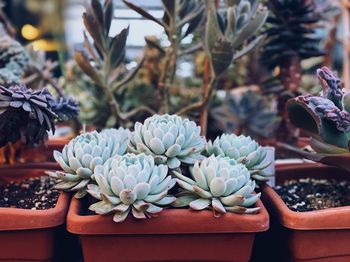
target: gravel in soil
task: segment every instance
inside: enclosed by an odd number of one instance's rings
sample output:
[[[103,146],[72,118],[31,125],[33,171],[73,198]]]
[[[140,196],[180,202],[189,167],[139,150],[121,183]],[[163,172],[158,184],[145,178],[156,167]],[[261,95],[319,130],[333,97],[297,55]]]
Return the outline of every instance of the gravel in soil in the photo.
[[[307,179],[291,180],[287,181],[283,184],[275,187],[276,192],[280,195],[282,199],[292,211],[303,212],[319,210],[329,208],[345,206],[350,205],[350,181],[341,181],[333,179],[328,180],[326,179],[317,179],[305,178]]]
[[[55,207],[59,196],[59,191],[52,188],[56,182],[52,178],[45,176],[37,178],[32,178],[22,181],[18,183],[14,182],[11,182],[7,184],[0,184],[0,207],[15,208],[29,209],[36,210],[44,210],[49,209]]]

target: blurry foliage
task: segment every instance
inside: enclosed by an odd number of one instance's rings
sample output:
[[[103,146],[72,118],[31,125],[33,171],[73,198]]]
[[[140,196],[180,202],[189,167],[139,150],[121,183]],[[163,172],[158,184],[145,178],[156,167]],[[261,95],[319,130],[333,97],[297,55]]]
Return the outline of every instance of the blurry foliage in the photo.
[[[210,116],[213,121],[212,128],[215,127],[222,132],[241,134],[248,135],[254,138],[270,138],[274,136],[274,132],[277,126],[278,122],[277,114],[270,102],[256,91],[249,89],[245,89],[242,93],[232,92],[227,93],[222,104],[213,108],[210,112]]]

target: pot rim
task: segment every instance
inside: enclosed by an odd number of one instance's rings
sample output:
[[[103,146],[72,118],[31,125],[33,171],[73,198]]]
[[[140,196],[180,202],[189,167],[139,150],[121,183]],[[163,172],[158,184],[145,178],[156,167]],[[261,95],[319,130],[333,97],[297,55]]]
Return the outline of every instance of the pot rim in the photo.
[[[37,210],[14,208],[10,208],[0,207],[0,231],[17,230],[39,229],[46,228],[50,228],[58,226],[64,224],[68,208],[69,202],[70,197],[68,193],[61,192],[58,199],[55,207],[50,209],[44,210]],[[28,168],[19,168],[15,169],[7,168],[0,168],[1,173],[7,170],[11,173],[16,173],[13,179],[17,180],[24,176],[29,177],[31,172],[35,177],[37,173],[44,175],[45,168],[38,168],[34,169]],[[1,174],[0,177],[6,177],[7,180],[10,175],[8,174]]]
[[[126,221],[120,224],[116,223],[112,220],[112,215],[90,215],[84,216],[80,215],[82,204],[79,200],[72,198],[67,219],[67,230],[72,233],[83,235],[134,235],[141,234],[145,235],[154,234],[196,234],[235,233],[249,233],[262,232],[268,230],[269,226],[269,216],[264,206],[260,200],[257,204],[261,208],[259,214],[237,214],[227,213],[219,218],[214,217],[212,211],[207,210],[201,211],[194,211],[187,209],[167,209],[161,212],[158,217],[145,220],[139,220],[134,218],[129,215]]]
[[[275,215],[280,223],[286,228],[298,230],[316,230],[339,229],[350,229],[350,206],[337,207],[305,212],[298,212],[290,210],[283,200],[271,186],[264,184],[262,187],[262,197],[263,201],[268,207],[270,215]],[[336,171],[343,171],[337,168],[318,164],[311,165],[307,164],[305,165],[293,165],[279,166],[276,171],[276,175],[282,175],[292,170],[296,172],[307,172],[311,170],[328,170],[333,172],[332,174],[336,179]]]

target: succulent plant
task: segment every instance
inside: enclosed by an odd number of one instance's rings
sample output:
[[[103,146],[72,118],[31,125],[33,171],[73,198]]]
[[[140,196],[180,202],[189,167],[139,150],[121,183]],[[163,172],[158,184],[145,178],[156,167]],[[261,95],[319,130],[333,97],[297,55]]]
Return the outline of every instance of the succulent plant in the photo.
[[[259,145],[256,141],[251,139],[248,135],[248,137],[242,135],[238,136],[234,134],[222,134],[221,136],[216,138],[213,142],[209,141],[206,147],[206,155],[212,155],[226,157],[233,159],[240,163],[244,164],[251,174],[251,178],[259,182],[263,181],[267,181],[269,176],[274,175],[268,173],[264,171],[272,162],[267,157],[267,150]]]
[[[25,73],[28,68],[30,59],[28,54],[24,47],[18,42],[5,33],[3,27],[0,30],[1,35],[0,40],[0,84],[7,86],[11,85],[20,84],[21,80]]]
[[[268,68],[273,69],[278,65],[281,69],[281,73],[280,77],[286,90],[293,91],[299,88],[301,76],[301,69],[300,60],[323,55],[320,46],[320,38],[317,36],[315,26],[319,21],[320,17],[316,9],[316,4],[311,0],[272,0],[267,2],[272,14],[266,22],[271,26],[266,30],[267,40],[262,51],[262,61]]]
[[[288,101],[287,106],[288,113],[291,123],[297,127],[302,129],[313,137],[312,138],[310,145],[318,154],[310,153],[295,149],[289,146],[287,148],[295,151],[310,159],[327,164],[337,165],[350,171],[350,167],[348,163],[350,159],[350,150],[349,146],[350,138],[350,92],[343,92],[341,81],[332,71],[325,67],[317,70],[317,74],[323,88],[322,96],[317,96],[305,95],[297,97]]]
[[[201,162],[196,162],[190,170],[192,178],[185,176],[178,172],[174,171],[174,175],[177,177],[176,181],[184,191],[178,197],[174,205],[178,207],[189,205],[193,210],[201,210],[209,208],[213,209],[215,215],[223,214],[227,212],[238,213],[254,213],[259,211],[260,207],[250,207],[258,201],[260,194],[254,194],[255,185],[255,181],[250,179],[250,174],[246,167],[241,164],[237,164],[235,160],[225,157],[211,155],[210,157],[206,158]]]
[[[205,138],[200,136],[200,127],[196,125],[196,123],[187,119],[183,119],[176,115],[155,115],[146,119],[143,125],[139,122],[135,123],[135,130],[129,144],[129,150],[134,153],[144,153],[154,157],[157,164],[166,164],[170,169],[174,169],[180,167],[181,163],[192,164],[197,160],[202,158],[201,153],[204,148],[206,143]]]
[[[207,1],[208,12],[205,38],[205,44],[214,75],[218,76],[224,73],[227,69],[235,60],[244,55],[251,50],[262,40],[263,36],[259,36],[253,40],[250,40],[258,31],[263,25],[268,15],[268,10],[259,3],[259,0],[241,0],[239,1],[227,1],[227,6],[226,13],[217,13],[215,5],[215,1]]]
[[[80,199],[86,195],[86,188],[88,184],[93,178],[93,173],[96,166],[104,164],[111,157],[124,154],[126,151],[129,140],[129,131],[122,128],[117,129],[119,130],[107,130],[99,133],[95,131],[82,134],[73,139],[63,148],[62,152],[54,151],[54,158],[63,170],[54,172],[49,171],[47,174],[58,179],[55,188],[60,190],[76,192],[75,197]]]
[[[207,55],[210,66],[210,80],[205,86],[201,100],[185,107],[176,114],[185,114],[196,109],[200,109],[200,122],[202,129],[202,133],[206,134],[208,114],[208,106],[211,100],[213,92],[217,85],[217,79],[225,74],[230,65],[234,64],[235,61],[249,52],[263,39],[262,35],[255,37],[254,36],[264,24],[268,14],[268,10],[260,4],[260,0],[241,0],[237,1],[226,1],[226,8],[224,14],[217,12],[216,1],[206,1],[207,18],[204,37],[204,49]]]
[[[8,88],[0,86],[0,148],[9,142],[13,143],[20,140],[29,145],[34,145],[46,140],[48,136],[48,130],[54,132],[55,130],[54,122],[57,117],[52,108],[49,101],[55,100],[47,89],[36,91],[32,90],[23,85],[15,85]]]
[[[90,206],[89,209],[101,215],[113,213],[113,220],[116,222],[123,222],[131,211],[134,217],[138,219],[143,219],[155,216],[162,211],[162,206],[168,205],[175,201],[175,197],[168,195],[168,191],[176,184],[175,180],[168,175],[168,167],[165,165],[155,165],[153,156],[142,154],[126,154],[108,160],[103,166],[99,165],[95,168],[94,175],[97,185],[93,184],[88,185],[88,193],[100,201]]]
[[[57,115],[60,120],[65,121],[78,116],[80,109],[78,101],[75,98],[71,97],[59,97],[51,102],[51,105],[52,109]]]
[[[85,51],[82,50],[76,51],[74,57],[76,62],[84,73],[89,76],[98,92],[103,95],[102,101],[106,101],[108,106],[108,115],[113,116],[107,120],[114,121],[107,126],[119,126],[123,124],[129,123],[132,116],[143,114],[147,116],[155,112],[146,106],[142,105],[127,112],[122,112],[120,104],[122,101],[118,100],[115,94],[118,90],[132,79],[136,74],[143,62],[143,59],[134,70],[126,72],[124,65],[126,50],[126,43],[129,27],[125,28],[118,34],[114,36],[110,36],[110,32],[114,9],[112,0],[106,0],[102,3],[98,0],[91,0],[86,6],[86,10],[83,14],[83,21],[86,29],[91,37],[92,42],[84,32],[84,43]]]
[[[276,128],[278,123],[277,112],[269,108],[265,98],[261,95],[249,89],[240,96],[230,93],[226,94],[226,98],[223,105],[215,107],[210,111],[210,115],[223,132],[230,133],[236,133],[251,136],[255,138],[267,138],[272,137]]]
[[[202,47],[201,43],[193,44],[194,41],[190,44],[185,45],[182,40],[191,34],[195,33],[197,29],[200,29],[205,19],[205,6],[204,1],[188,0],[176,0],[172,1],[164,0],[161,1],[164,11],[162,18],[158,19],[144,9],[128,1],[124,0],[122,1],[131,9],[138,13],[146,19],[154,22],[163,27],[166,37],[170,44],[166,47],[161,46],[158,41],[151,37],[146,37],[145,39],[148,46],[158,49],[163,54],[162,58],[158,59],[159,77],[157,85],[159,110],[159,114],[169,113],[169,89],[173,84],[175,77],[177,66],[177,61],[180,56],[192,53],[198,50]]]

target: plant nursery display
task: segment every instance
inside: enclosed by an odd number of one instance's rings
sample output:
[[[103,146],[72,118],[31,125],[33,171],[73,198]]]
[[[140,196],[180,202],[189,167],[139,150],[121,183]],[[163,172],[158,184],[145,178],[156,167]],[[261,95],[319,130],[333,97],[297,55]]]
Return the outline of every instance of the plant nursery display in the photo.
[[[154,240],[163,233],[172,235],[167,249],[175,243],[180,244],[184,237],[179,232],[170,230],[164,223],[164,219],[177,228],[183,215],[194,220],[205,221],[219,216],[226,217],[222,225],[219,218],[213,222],[213,229],[201,233],[210,234],[209,238],[221,242],[216,232],[230,232],[229,242],[236,243],[237,235],[246,234],[244,248],[238,256],[237,261],[245,261],[249,259],[255,232],[267,230],[267,219],[264,208],[259,200],[260,193],[255,194],[255,179],[265,179],[263,169],[272,164],[267,158],[266,149],[248,137],[229,135],[219,137],[222,147],[227,150],[227,156],[208,154],[205,149],[206,139],[200,135],[200,127],[194,122],[175,115],[164,114],[147,118],[144,123],[136,122],[132,133],[124,129],[85,133],[72,140],[61,152],[54,152],[56,159],[64,171],[48,172],[52,177],[57,178],[56,188],[67,191],[77,191],[68,216],[68,230],[81,236],[83,243],[84,260],[93,261],[95,256],[91,254],[97,252],[107,240],[114,246],[122,239],[124,234],[129,235],[136,241],[141,241],[146,236],[150,237],[156,225]],[[184,233],[195,238],[202,239],[198,234],[203,230],[190,223]],[[251,221],[245,226],[228,228],[225,221],[239,224],[246,220]],[[193,255],[182,252],[177,256],[173,255],[174,259],[191,259]],[[139,232],[142,236],[132,237],[138,227],[138,222],[145,228]],[[94,237],[95,233],[106,235],[98,245]],[[103,258],[108,260],[116,251],[104,252]],[[136,220],[151,218],[147,225]],[[135,254],[125,256],[125,260],[134,260]],[[113,221],[121,224],[113,227],[109,221]],[[220,256],[213,256],[213,259],[227,260]],[[249,215],[253,218],[238,217],[243,214]],[[189,209],[201,211],[193,214]],[[145,244],[140,248],[148,248],[149,244]],[[214,143],[217,151],[222,149]],[[91,239],[86,239],[84,235],[90,235]],[[156,249],[161,252],[163,245]],[[234,145],[231,141],[238,141]],[[153,259],[151,254],[148,258]]]

